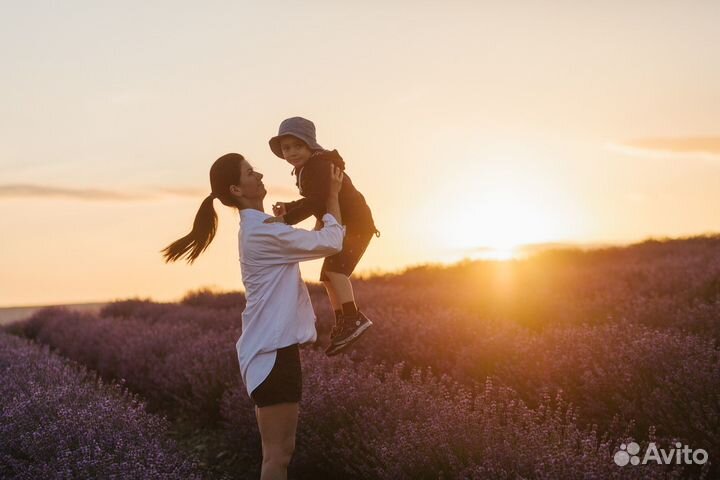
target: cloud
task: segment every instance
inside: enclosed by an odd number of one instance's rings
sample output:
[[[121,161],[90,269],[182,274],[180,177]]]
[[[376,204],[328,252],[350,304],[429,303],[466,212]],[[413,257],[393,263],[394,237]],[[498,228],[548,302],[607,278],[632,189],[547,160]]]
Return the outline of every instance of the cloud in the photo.
[[[645,158],[688,160],[695,160],[708,162],[720,165],[720,137],[686,137],[684,138],[657,138],[637,139],[608,144],[607,148],[612,151],[629,156]]]
[[[79,188],[57,187],[45,185],[23,184],[2,184],[0,187],[0,198],[6,199],[21,198],[65,198],[89,201],[122,201],[145,200],[153,197],[142,193],[123,192],[104,189],[89,189]]]
[[[96,201],[127,202],[137,201],[158,200],[169,197],[181,197],[192,198],[200,200],[206,197],[211,192],[209,188],[186,187],[178,186],[155,186],[125,190],[61,187],[48,185],[28,184],[0,184],[0,199],[35,198],[60,198],[91,202]],[[285,187],[279,187],[267,186],[268,191],[275,195],[298,196],[296,190]]]

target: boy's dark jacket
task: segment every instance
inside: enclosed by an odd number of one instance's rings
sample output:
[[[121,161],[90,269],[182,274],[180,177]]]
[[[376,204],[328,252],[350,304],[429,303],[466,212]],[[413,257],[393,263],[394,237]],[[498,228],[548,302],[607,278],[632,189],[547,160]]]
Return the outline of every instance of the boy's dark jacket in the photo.
[[[345,167],[344,161],[337,150],[320,152],[314,155],[299,169],[295,169],[296,180],[302,199],[287,203],[284,218],[285,223],[293,225],[313,215],[320,220],[326,212],[326,204],[329,188],[330,168],[333,163],[343,171]],[[375,233],[376,229],[370,209],[363,196],[354,186],[349,176],[345,172],[339,194],[339,202],[342,219],[348,230],[354,232],[366,232]]]

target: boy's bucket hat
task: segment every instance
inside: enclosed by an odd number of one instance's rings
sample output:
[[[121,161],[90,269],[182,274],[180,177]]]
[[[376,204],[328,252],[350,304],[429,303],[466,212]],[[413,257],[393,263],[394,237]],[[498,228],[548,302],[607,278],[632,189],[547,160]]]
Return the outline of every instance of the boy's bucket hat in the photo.
[[[316,142],[316,131],[313,122],[301,117],[294,117],[283,120],[280,125],[277,136],[273,137],[269,140],[269,144],[272,151],[278,157],[283,158],[280,143],[280,137],[287,135],[291,135],[305,142],[311,150],[325,150]]]

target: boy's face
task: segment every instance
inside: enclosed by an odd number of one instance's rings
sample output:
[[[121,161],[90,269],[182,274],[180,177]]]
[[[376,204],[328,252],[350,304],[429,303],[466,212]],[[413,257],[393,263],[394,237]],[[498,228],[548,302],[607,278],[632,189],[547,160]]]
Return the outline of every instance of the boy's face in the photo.
[[[280,146],[282,153],[284,159],[294,167],[298,168],[304,165],[311,156],[312,152],[306,143],[295,137],[290,135],[286,135],[280,138]]]

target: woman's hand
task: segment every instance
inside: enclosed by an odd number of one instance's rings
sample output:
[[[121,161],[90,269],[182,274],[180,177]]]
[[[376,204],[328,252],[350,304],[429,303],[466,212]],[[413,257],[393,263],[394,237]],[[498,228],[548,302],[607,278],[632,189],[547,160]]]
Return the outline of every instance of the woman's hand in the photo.
[[[343,174],[342,170],[334,165],[331,165],[328,196],[326,202],[327,213],[334,217],[336,221],[340,224],[342,223],[341,211],[340,210],[338,194],[340,191],[342,186]]]
[[[329,194],[332,196],[337,196],[340,191],[342,186],[342,182],[344,175],[342,169],[338,168],[333,164],[330,171],[330,183]]]

